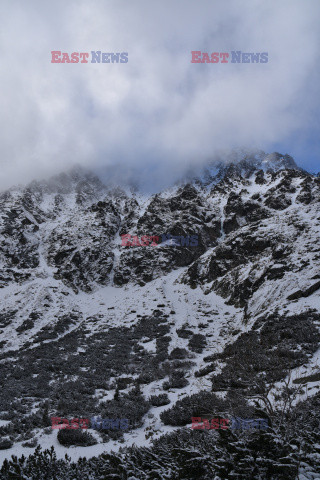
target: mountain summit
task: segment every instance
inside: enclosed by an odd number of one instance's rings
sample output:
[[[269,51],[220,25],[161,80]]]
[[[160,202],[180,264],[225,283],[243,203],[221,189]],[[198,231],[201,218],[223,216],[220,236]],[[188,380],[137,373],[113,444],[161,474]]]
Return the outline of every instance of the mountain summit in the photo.
[[[171,441],[188,460],[195,447],[203,465],[207,445],[221,452],[219,478],[227,478],[222,471],[241,472],[242,466],[225,460],[245,447],[251,455],[261,458],[268,479],[268,466],[276,462],[284,469],[289,464],[288,476],[274,477],[291,480],[297,461],[294,445],[288,444],[282,421],[285,415],[288,429],[299,428],[292,422],[312,428],[305,418],[305,411],[316,411],[319,401],[320,373],[318,367],[320,332],[320,254],[320,178],[299,168],[290,155],[235,152],[222,162],[218,159],[164,191],[151,196],[124,186],[106,185],[94,174],[78,167],[44,182],[35,181],[25,187],[13,187],[0,195],[0,372],[4,382],[0,397],[0,431],[8,457],[33,437],[32,445],[44,441],[42,432],[48,425],[48,416],[63,418],[125,418],[130,424],[130,432],[95,432],[95,439],[103,445],[103,451],[119,450],[125,437],[126,446],[134,445],[138,434],[140,446],[152,448],[162,466]],[[207,415],[208,411],[217,416],[264,416],[273,425],[262,442],[264,450],[260,452],[255,431],[247,440],[232,435],[232,445],[219,436],[193,436],[190,419]],[[154,246],[139,244],[125,246],[121,240],[124,234],[141,240],[142,236],[197,238],[197,244],[160,241]],[[319,471],[308,449],[303,461],[309,472]],[[97,454],[95,440],[88,436],[86,458]],[[145,478],[135,458],[131,460],[137,478]],[[281,414],[280,400],[289,394],[288,410]],[[127,461],[120,455],[111,465],[123,464],[122,471],[127,471]],[[208,479],[217,473],[215,461],[209,468]],[[314,442],[320,441],[320,430],[314,427]],[[304,384],[306,389],[295,396],[296,387]],[[145,458],[147,450],[141,449],[139,458]],[[170,431],[172,436],[161,436]]]

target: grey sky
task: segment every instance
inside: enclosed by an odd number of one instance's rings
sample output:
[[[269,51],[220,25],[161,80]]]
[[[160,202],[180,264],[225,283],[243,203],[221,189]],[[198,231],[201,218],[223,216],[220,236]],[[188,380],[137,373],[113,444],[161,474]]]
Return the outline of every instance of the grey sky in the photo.
[[[269,151],[276,144],[287,145],[290,154],[290,139],[300,139],[300,147],[310,132],[314,132],[308,144],[313,144],[318,136],[319,118],[319,20],[320,4],[318,0],[246,0],[242,1],[138,0],[43,1],[2,0],[0,8],[2,23],[0,34],[0,120],[0,188],[65,169],[75,163],[94,168],[115,164],[123,166],[124,177],[133,168],[149,181],[173,178],[194,163],[210,158],[217,149],[241,146],[257,147]],[[51,64],[51,49],[66,52],[100,50],[106,52],[129,52],[128,64]],[[238,50],[245,52],[269,52],[268,64],[194,64],[190,63],[192,50],[227,52]]]

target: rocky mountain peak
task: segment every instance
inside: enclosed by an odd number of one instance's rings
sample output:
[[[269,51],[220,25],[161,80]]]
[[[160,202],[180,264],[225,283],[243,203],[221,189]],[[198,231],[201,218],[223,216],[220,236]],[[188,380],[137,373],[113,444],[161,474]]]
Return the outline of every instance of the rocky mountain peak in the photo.
[[[319,293],[320,177],[302,171],[289,155],[260,152],[238,153],[207,166],[207,170],[155,195],[150,195],[128,188],[106,185],[94,174],[78,167],[42,182],[33,182],[26,187],[12,188],[0,195],[0,365],[3,386],[0,398],[0,420],[8,420],[13,425],[0,427],[2,434],[10,434],[11,442],[0,442],[10,452],[12,443],[30,439],[31,432],[42,442],[41,429],[47,427],[48,407],[53,417],[110,416],[130,418],[131,429],[125,437],[133,442],[139,434],[142,444],[148,447],[151,437],[159,440],[167,425],[178,435],[190,424],[192,415],[200,416],[210,408],[214,413],[229,412],[244,405],[247,413],[246,395],[272,391],[275,382],[283,382],[290,370],[295,380],[303,367],[303,378],[298,382],[311,382],[306,393],[310,396],[317,392],[320,385],[317,354],[320,338],[320,310]],[[121,432],[110,432],[101,438],[105,449],[123,446]],[[122,243],[121,235],[129,235],[136,240],[128,245]],[[150,245],[138,240],[152,235],[158,240]],[[179,243],[168,241],[169,235],[184,239]],[[224,401],[214,395],[217,390],[226,393]]]
[[[260,170],[264,172],[277,172],[281,170],[290,170],[288,169],[303,171],[297,165],[291,155],[275,152],[268,154],[260,150],[254,151],[243,150],[236,150],[224,155],[218,155],[204,167],[200,175],[195,175],[195,182],[200,185],[205,186],[211,186],[218,183],[222,180],[248,178],[256,172]]]

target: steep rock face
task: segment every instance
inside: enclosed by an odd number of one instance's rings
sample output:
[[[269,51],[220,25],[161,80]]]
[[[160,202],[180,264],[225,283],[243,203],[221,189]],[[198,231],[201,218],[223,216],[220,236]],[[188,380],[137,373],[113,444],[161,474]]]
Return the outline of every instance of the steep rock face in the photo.
[[[4,385],[0,392],[0,420],[12,420],[10,427],[0,426],[0,435],[10,431],[14,442],[28,440],[33,429],[47,428],[48,403],[51,415],[71,418],[114,414],[115,418],[130,416],[134,427],[127,437],[134,442],[137,428],[146,428],[146,446],[151,438],[159,438],[166,426],[189,425],[196,399],[199,417],[214,397],[210,389],[232,393],[228,400],[222,400],[222,411],[228,411],[232,394],[256,393],[273,387],[273,382],[283,381],[289,371],[304,369],[304,378],[318,379],[320,312],[320,243],[320,178],[298,168],[291,157],[257,152],[234,157],[222,164],[208,165],[205,171],[155,195],[104,185],[91,173],[78,168],[44,182],[33,182],[25,188],[12,188],[0,196],[0,373]],[[198,245],[179,246],[162,243],[152,246],[121,246],[121,234],[159,236],[166,234],[181,236],[198,235]],[[112,432],[103,436],[105,450],[111,447]],[[319,385],[315,383],[306,391],[313,394]],[[158,407],[166,405],[172,411],[164,412]],[[152,395],[152,403],[145,402]]]
[[[202,192],[191,185],[187,184],[169,196],[156,195],[151,199],[144,212],[131,227],[129,231],[127,222],[121,229],[120,234],[130,233],[139,237],[146,235],[155,235],[159,238],[157,247],[126,247],[121,250],[120,258],[115,270],[114,280],[119,286],[131,280],[146,282],[177,267],[182,267],[188,265],[206,251],[208,247],[214,245],[221,234],[221,225],[217,212],[211,212]],[[197,235],[197,246],[176,246],[168,244],[161,244],[163,236],[168,234],[185,237]]]
[[[0,217],[1,238],[0,255],[2,266],[0,277],[1,286],[9,282],[24,281],[45,271],[76,291],[90,291],[100,285],[114,284],[120,286],[130,282],[142,284],[169,272],[173,269],[187,266],[198,260],[200,265],[202,255],[217,246],[217,251],[212,253],[213,259],[217,255],[221,257],[223,249],[228,250],[233,239],[232,234],[251,225],[254,230],[265,220],[276,219],[280,211],[286,224],[291,221],[286,214],[293,205],[311,206],[319,200],[319,178],[308,174],[297,167],[291,157],[276,153],[269,155],[260,152],[253,155],[247,154],[236,163],[228,162],[207,170],[205,174],[184,184],[152,196],[145,196],[105,186],[94,175],[79,168],[57,176],[46,182],[33,182],[25,188],[12,189],[0,195],[1,212]],[[183,237],[197,235],[199,243],[195,246],[178,246],[160,243],[157,247],[121,247],[121,238],[123,234],[161,236],[167,234]],[[239,257],[251,258],[251,247],[247,251],[239,252],[231,263],[210,261],[209,278],[213,281],[218,274],[241,264]],[[252,252],[257,248],[257,240],[248,241],[244,238],[244,245],[252,243]],[[198,269],[192,265],[190,275]],[[273,244],[281,241],[279,234]]]
[[[119,226],[120,216],[110,200],[103,202],[99,200],[107,195],[108,190],[92,174],[76,170],[67,174],[60,175],[47,182],[34,182],[24,189],[14,189],[1,195],[1,239],[0,252],[3,266],[2,281],[4,286],[8,281],[20,278],[29,278],[45,270],[56,277],[62,279],[75,289],[91,290],[93,282],[105,283],[111,270],[113,255],[109,246]]]
[[[120,216],[110,201],[100,201],[87,207],[79,209],[73,218],[69,218],[52,229],[44,241],[48,246],[46,254],[49,265],[56,269],[55,277],[66,280],[71,285],[89,292],[94,284],[106,284],[112,268],[114,256],[110,245],[118,229],[120,222]]]
[[[77,168],[44,182],[33,182],[25,188],[13,188],[0,195],[0,263],[0,288],[20,285],[28,295],[35,291],[41,306],[47,311],[72,291],[77,294],[95,292],[104,286],[146,285],[176,269],[181,269],[180,282],[195,288],[200,287],[206,295],[212,292],[222,297],[227,303],[243,310],[246,319],[309,296],[318,291],[316,286],[319,264],[319,223],[320,179],[298,168],[291,157],[278,154],[267,155],[262,152],[222,165],[214,170],[209,168],[205,174],[152,196],[103,185],[92,173]],[[160,241],[157,246],[121,246],[121,236],[125,234],[158,236]],[[198,246],[180,246],[160,243],[163,234],[183,236],[198,235]],[[16,328],[26,332],[34,320],[28,312]],[[12,308],[3,310],[4,319],[17,310],[14,301]]]
[[[133,194],[128,195],[120,189],[109,189],[101,184],[97,178],[86,172],[72,172],[67,175],[61,175],[45,183],[34,182],[24,189],[14,189],[1,195],[1,250],[3,269],[1,280],[4,285],[20,277],[24,279],[38,274],[41,269],[50,269],[55,278],[61,279],[76,291],[80,290],[89,291],[97,285],[105,285],[114,281],[118,286],[131,281],[148,281],[156,276],[175,268],[187,265],[200,256],[209,246],[214,245],[220,234],[220,221],[217,217],[218,213],[213,214],[206,204],[203,194],[190,184],[174,191],[170,197],[155,196],[146,198],[139,204],[137,197]],[[156,249],[148,248],[121,248],[121,236],[128,233],[134,235],[155,235],[161,238],[163,234],[167,234],[183,236],[198,235],[198,246],[183,248],[167,245]],[[141,270],[145,274],[140,278]]]
[[[27,279],[30,275],[29,270],[38,267],[39,263],[39,256],[38,252],[39,244],[38,232],[39,228],[39,223],[45,222],[45,215],[41,212],[37,205],[33,210],[33,206],[29,192],[25,192],[18,198],[14,193],[6,192],[0,196],[1,220],[0,218],[1,238],[0,257],[2,265],[6,267],[1,269],[1,282],[12,281],[17,281],[20,279]]]
[[[183,277],[183,281],[194,286],[201,285],[207,291],[214,290],[236,306],[250,308],[253,299],[260,295],[264,296],[271,288],[271,283],[278,284],[278,291],[274,293],[275,297],[289,295],[293,285],[300,284],[307,289],[319,267],[319,208],[320,192],[318,178],[298,170],[282,170],[263,174],[263,184],[261,171],[256,172],[250,177],[242,181],[238,178],[231,187],[229,179],[224,180],[214,187],[211,193],[213,197],[223,194],[227,199],[223,211],[225,216],[223,224],[224,236],[222,241],[191,265]]]

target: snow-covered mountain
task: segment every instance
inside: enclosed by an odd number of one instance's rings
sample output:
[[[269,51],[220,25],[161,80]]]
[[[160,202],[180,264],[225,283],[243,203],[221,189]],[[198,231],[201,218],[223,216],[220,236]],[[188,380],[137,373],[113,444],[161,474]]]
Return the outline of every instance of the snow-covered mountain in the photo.
[[[260,399],[260,410],[268,400],[276,408],[278,400],[276,388],[302,386],[291,405],[307,405],[312,411],[320,385],[319,349],[320,333],[320,178],[299,168],[291,156],[274,153],[239,151],[222,160],[217,159],[164,191],[151,195],[123,186],[105,185],[94,174],[78,167],[44,182],[35,181],[25,187],[14,187],[0,194],[0,370],[3,386],[0,392],[0,455],[2,459],[18,453],[29,454],[37,442],[43,447],[54,445],[58,456],[63,458],[67,451],[74,459],[118,450],[120,446],[147,446],[167,432],[176,435],[183,425],[191,431],[191,417],[204,415],[206,408],[214,408],[216,415],[254,413],[252,398]],[[94,432],[97,444],[69,449],[57,442],[56,430],[51,430],[49,417],[87,418],[98,415],[129,418],[129,432]],[[155,246],[121,246],[121,237],[124,233],[134,236],[198,236],[198,245],[172,245],[164,241]],[[320,471],[312,456],[306,460],[305,475]],[[294,478],[290,468],[288,476],[227,477],[217,470],[217,478]],[[200,477],[136,477],[141,478],[213,478],[204,474]],[[292,453],[292,466],[296,460]]]

